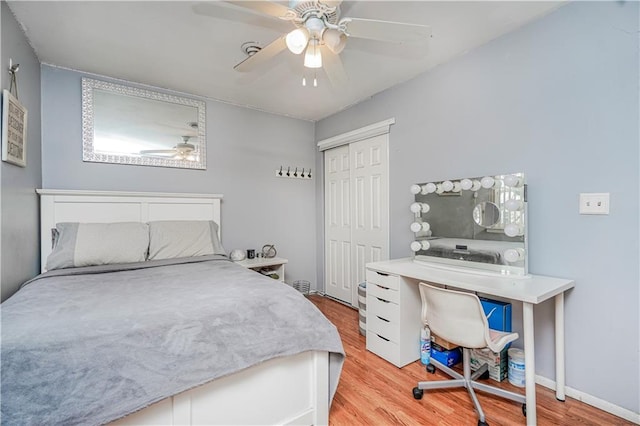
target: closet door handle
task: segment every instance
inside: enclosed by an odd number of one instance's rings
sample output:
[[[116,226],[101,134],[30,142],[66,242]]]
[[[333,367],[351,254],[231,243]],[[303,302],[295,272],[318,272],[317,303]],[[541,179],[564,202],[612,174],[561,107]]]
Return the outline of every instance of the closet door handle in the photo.
[[[389,323],[391,321],[389,320],[379,316],[377,316],[377,318],[385,322]]]
[[[389,276],[389,275],[388,273],[384,273],[376,271],[377,274],[383,276]]]
[[[388,290],[391,288],[383,286],[382,286],[378,284],[374,284],[378,287],[384,290]]]
[[[385,303],[389,303],[391,302],[377,297],[375,298],[381,302]]]

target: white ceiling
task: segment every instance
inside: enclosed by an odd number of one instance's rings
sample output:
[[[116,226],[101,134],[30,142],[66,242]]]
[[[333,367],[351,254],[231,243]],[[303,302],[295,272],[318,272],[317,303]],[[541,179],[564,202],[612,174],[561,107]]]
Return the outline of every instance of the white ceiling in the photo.
[[[250,73],[237,73],[232,67],[247,57],[241,50],[243,42],[256,41],[264,46],[294,28],[292,24],[223,2],[158,1],[8,1],[9,6],[24,29],[41,62],[49,64],[174,90],[306,120],[319,120],[432,68],[542,16],[561,6],[563,2],[530,1],[344,1],[341,6],[343,16],[431,25],[433,37],[426,43],[400,45],[370,40],[350,38],[340,57],[350,80],[344,87],[333,87],[322,71],[317,72],[319,87],[302,87],[303,57],[285,51]],[[313,72],[307,72],[307,78],[313,78]]]

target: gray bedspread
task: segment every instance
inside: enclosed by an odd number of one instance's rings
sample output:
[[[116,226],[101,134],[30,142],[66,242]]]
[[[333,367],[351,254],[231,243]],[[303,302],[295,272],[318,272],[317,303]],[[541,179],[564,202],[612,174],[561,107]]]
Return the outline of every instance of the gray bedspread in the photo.
[[[291,287],[234,264],[225,259],[208,256],[192,260],[149,262],[121,267],[93,267],[54,271],[37,277],[1,305],[1,423],[5,425],[26,424],[103,424],[129,414],[170,396],[270,359],[315,350],[330,352],[331,399],[335,391],[344,359],[344,351],[336,329],[311,302]]]

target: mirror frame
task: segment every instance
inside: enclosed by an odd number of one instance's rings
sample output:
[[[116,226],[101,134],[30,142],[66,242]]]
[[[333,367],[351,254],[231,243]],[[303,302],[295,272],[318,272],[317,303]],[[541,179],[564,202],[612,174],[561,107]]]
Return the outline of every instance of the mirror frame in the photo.
[[[204,101],[187,98],[109,82],[87,78],[82,78],[82,123],[83,145],[83,161],[105,163],[165,167],[206,170],[206,140],[205,123],[206,113]],[[195,107],[197,111],[198,133],[197,140],[194,144],[199,155],[199,160],[195,161],[181,159],[165,158],[157,156],[152,156],[120,154],[108,154],[94,151],[94,89],[96,89],[126,96],[130,96]]]
[[[415,196],[411,208],[414,223],[429,223],[428,231],[414,231],[414,239],[411,246],[413,253],[414,261],[418,263],[450,265],[454,267],[460,266],[488,273],[518,277],[528,277],[528,208],[526,176],[523,172],[514,173],[422,183],[411,184],[411,192]],[[476,223],[473,217],[476,207],[488,201],[483,197],[478,198],[479,194],[495,196],[495,190],[502,188],[512,188],[511,191],[516,191],[521,202],[518,215],[506,208],[506,200],[490,199],[491,203],[498,207],[501,219],[505,213],[514,215],[522,233],[515,236],[509,236],[500,225],[501,221],[486,227]],[[473,207],[462,209],[462,216],[474,228],[464,232],[473,232],[471,236],[435,232],[431,219],[438,214],[434,201],[441,199],[446,203],[462,196],[462,191],[472,191]],[[500,263],[491,263],[476,259],[472,256],[482,251],[490,251],[498,249],[502,258],[506,249],[514,249],[519,251],[521,258],[515,261],[504,261]],[[515,186],[506,185],[506,179],[513,176],[520,178]],[[481,181],[488,177],[493,178],[491,186],[482,186]],[[425,204],[430,206],[417,212],[413,204]],[[424,241],[430,243],[418,250],[413,245]],[[463,181],[473,182],[472,188],[464,189]],[[479,237],[485,231],[490,238]],[[434,251],[434,240],[440,243]],[[452,189],[443,189],[445,182]],[[448,252],[444,255],[436,249],[444,250]],[[486,191],[492,191],[488,195]],[[476,234],[479,229],[483,230]]]

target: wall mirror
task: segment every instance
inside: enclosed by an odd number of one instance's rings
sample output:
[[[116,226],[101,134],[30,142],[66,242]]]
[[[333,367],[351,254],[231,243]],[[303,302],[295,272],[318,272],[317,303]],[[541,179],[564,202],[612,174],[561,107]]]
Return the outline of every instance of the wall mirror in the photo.
[[[83,155],[83,161],[195,169],[206,169],[205,108],[205,102],[196,100],[87,78],[82,78]]]
[[[410,189],[415,198],[409,209],[413,214],[413,221],[410,226],[415,238],[411,245],[416,261],[440,263],[459,266],[477,268],[504,274],[527,275],[527,189],[524,173],[509,174],[445,180],[411,185]]]

